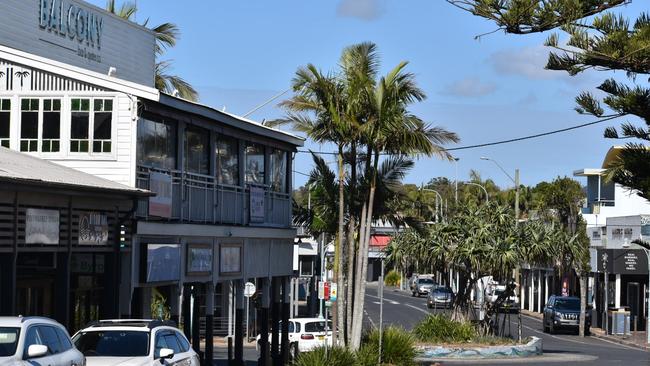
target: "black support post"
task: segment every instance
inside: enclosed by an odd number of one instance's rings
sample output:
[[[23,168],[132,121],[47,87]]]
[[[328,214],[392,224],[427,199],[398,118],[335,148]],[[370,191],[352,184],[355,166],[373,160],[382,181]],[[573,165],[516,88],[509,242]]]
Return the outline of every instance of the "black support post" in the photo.
[[[272,298],[271,318],[272,322],[271,327],[272,334],[271,339],[271,350],[272,366],[281,366],[281,361],[279,351],[279,336],[280,314],[280,286],[279,279],[274,277],[272,279],[271,290]]]
[[[191,334],[191,321],[190,317],[191,311],[191,286],[183,284],[183,288],[182,301],[181,308],[182,312],[183,332],[187,339],[192,339]]]
[[[210,283],[206,284],[206,313],[205,348],[205,366],[211,366],[213,363],[214,355],[213,351],[214,347],[213,340],[214,312],[214,285],[211,281]]]
[[[260,338],[259,342],[260,354],[258,361],[259,366],[269,366],[269,344],[268,340],[269,328],[269,315],[270,291],[269,280],[265,278],[260,280],[260,284],[262,288],[261,308],[258,311],[258,318],[260,330]]]
[[[244,307],[243,284],[243,280],[236,280],[235,283],[235,303],[236,307],[235,314],[235,366],[244,366],[243,353],[243,327]]]
[[[194,350],[197,354],[201,355],[200,342],[200,308],[198,299],[200,291],[199,286],[195,284],[193,287],[192,293],[194,296],[193,308],[192,313],[192,325],[191,329],[192,337],[192,346]]]
[[[284,277],[281,279],[282,285],[282,302],[281,315],[282,321],[281,332],[282,330],[281,339],[281,357],[282,365],[287,365],[289,361],[289,325],[290,303],[290,277]]]

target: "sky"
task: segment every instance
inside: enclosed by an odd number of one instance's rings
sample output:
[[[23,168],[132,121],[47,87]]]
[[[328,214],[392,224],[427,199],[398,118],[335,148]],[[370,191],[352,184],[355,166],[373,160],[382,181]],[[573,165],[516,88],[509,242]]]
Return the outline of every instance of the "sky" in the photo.
[[[426,101],[411,106],[411,111],[432,125],[443,127],[458,134],[461,142],[446,147],[466,146],[530,135],[593,121],[594,117],[578,115],[575,111],[575,97],[581,91],[592,91],[608,77],[625,78],[625,74],[595,71],[570,78],[565,72],[543,70],[549,50],[542,45],[548,34],[524,36],[507,35],[499,31],[476,40],[475,36],[493,31],[495,24],[457,9],[443,0],[324,0],[316,1],[294,0],[200,1],[138,0],[137,20],[141,22],[148,18],[150,24],[173,22],[180,27],[181,37],[176,47],[169,50],[162,58],[173,61],[173,73],[183,77],[198,89],[202,103],[242,115],[287,89],[298,67],[311,63],[325,72],[334,71],[343,47],[366,41],[376,42],[381,56],[383,74],[402,61],[409,61],[407,70],[415,74],[418,84],[428,94]],[[443,175],[452,180],[467,180],[471,168],[505,188],[514,184],[493,162],[479,159],[484,156],[494,159],[512,176],[519,167],[522,184],[531,185],[560,176],[572,176],[574,170],[601,167],[604,156],[614,142],[603,138],[604,127],[621,125],[622,119],[533,140],[454,152],[457,163],[431,158],[419,158],[404,182],[418,184]],[[277,105],[288,93],[249,116],[256,121],[281,117],[284,113]],[[297,153],[294,168],[297,172],[309,173],[312,159],[308,153]],[[616,11],[633,17],[646,10],[640,0]],[[333,151],[333,147],[307,141],[303,150]],[[293,186],[304,185],[306,177],[296,172]],[[96,5],[103,7],[105,0],[89,0]]]

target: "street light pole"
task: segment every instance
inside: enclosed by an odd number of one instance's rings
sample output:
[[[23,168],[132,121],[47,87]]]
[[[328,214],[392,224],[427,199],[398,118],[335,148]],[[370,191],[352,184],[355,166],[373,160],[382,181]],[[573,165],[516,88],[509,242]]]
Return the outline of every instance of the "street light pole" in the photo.
[[[489,202],[489,197],[488,193],[486,189],[483,185],[477,183],[471,182],[464,182],[464,184],[477,186],[481,188],[484,191],[486,199],[486,204],[490,203]]]
[[[436,218],[437,220],[438,212],[442,212],[442,197],[438,191],[432,189],[422,188],[421,187],[421,191],[426,191],[435,193],[437,195],[436,198]],[[444,213],[440,215],[443,219],[443,223],[444,221]],[[438,205],[438,198],[440,199],[440,203]]]
[[[459,158],[454,158],[455,166],[455,200],[456,206],[458,203],[458,164]]]

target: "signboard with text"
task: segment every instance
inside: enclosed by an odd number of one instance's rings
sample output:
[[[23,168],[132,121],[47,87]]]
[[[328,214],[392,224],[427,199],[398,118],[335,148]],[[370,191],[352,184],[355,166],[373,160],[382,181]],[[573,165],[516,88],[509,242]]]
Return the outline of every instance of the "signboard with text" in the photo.
[[[116,69],[115,77],[150,87],[154,87],[154,73],[155,57],[154,53],[155,37],[153,33],[144,27],[111,14],[100,8],[80,0],[1,0],[0,5],[0,45],[5,46],[39,56],[106,75],[111,67]]]
[[[254,223],[263,223],[265,220],[265,191],[263,187],[256,186],[250,185],[250,221]]]
[[[79,216],[79,226],[78,245],[104,245],[108,244],[108,222],[107,215],[95,212],[82,212]]]
[[[604,273],[602,272],[625,274],[634,274],[643,275],[648,274],[648,268],[647,257],[642,249],[598,249],[598,272]]]
[[[242,246],[239,244],[220,244],[219,263],[219,268],[220,274],[231,275],[237,274],[241,273],[242,259]]]
[[[59,244],[59,211],[57,210],[35,209],[29,208],[26,211],[25,226],[25,244],[50,244],[55,245]]]
[[[187,269],[187,274],[207,274],[212,271],[213,261],[213,250],[211,245],[206,245],[188,244]]]

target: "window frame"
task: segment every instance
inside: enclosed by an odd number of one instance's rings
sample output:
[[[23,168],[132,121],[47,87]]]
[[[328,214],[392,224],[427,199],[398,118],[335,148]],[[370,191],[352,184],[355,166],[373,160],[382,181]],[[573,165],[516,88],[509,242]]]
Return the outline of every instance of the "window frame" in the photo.
[[[14,99],[10,96],[0,96],[0,113],[7,113],[9,118],[8,119],[8,124],[7,128],[8,132],[8,137],[0,137],[0,146],[8,148],[12,147],[11,146],[12,130],[12,118],[14,117],[14,113],[13,109],[14,105]],[[4,104],[8,102],[7,109],[4,108],[6,104]]]
[[[94,157],[114,157],[116,154],[116,123],[117,119],[116,114],[120,111],[115,107],[119,104],[117,96],[111,95],[95,95],[91,96],[69,95],[65,97],[67,102],[66,106],[67,134],[67,142],[66,151],[70,156],[77,157],[85,156]],[[87,139],[72,139],[72,114],[75,112],[88,112],[88,151],[72,151],[73,140],[82,142]],[[98,113],[107,113],[103,110],[99,111],[95,111],[95,103],[100,100],[103,101],[102,106],[105,106],[106,101],[111,101],[110,135],[110,139],[95,139],[95,115]],[[89,100],[88,111],[80,110],[73,110],[73,100]],[[96,141],[101,141],[101,152],[94,151],[94,145]],[[104,147],[107,142],[110,147],[110,151],[104,151]]]

